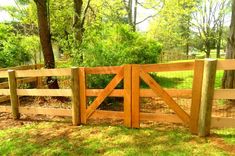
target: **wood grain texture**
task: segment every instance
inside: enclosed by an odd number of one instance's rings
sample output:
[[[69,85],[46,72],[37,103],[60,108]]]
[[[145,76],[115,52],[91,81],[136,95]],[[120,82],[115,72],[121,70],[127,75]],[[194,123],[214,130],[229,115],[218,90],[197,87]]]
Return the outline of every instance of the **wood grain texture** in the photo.
[[[188,98],[192,98],[192,90],[190,89],[164,89],[171,97],[175,97]],[[140,89],[140,97],[159,97],[159,95],[158,95],[151,89]]]
[[[72,92],[71,89],[17,89],[17,94],[20,96],[72,96]]]
[[[211,128],[235,128],[235,118],[221,117],[212,117],[211,122]]]
[[[79,86],[79,69],[75,67],[76,68],[71,68],[71,82],[72,86],[71,84],[72,96],[72,122],[74,126],[76,126],[80,124],[81,122],[80,112],[80,108],[79,104],[80,106],[79,100],[80,102],[80,96],[78,95],[80,95],[79,91],[80,93]]]
[[[132,87],[132,82],[131,84],[132,78],[131,80],[132,76],[131,65],[125,65],[124,68],[124,125],[128,127],[131,127],[131,121],[132,123],[131,116],[131,101],[132,89],[131,91]]]
[[[235,59],[228,59],[224,60],[218,60],[217,63],[217,70],[235,70]]]
[[[95,110],[94,113],[89,117],[92,119],[124,119],[124,112],[116,111],[109,111],[99,110]]]
[[[18,119],[20,118],[19,107],[19,101],[17,93],[17,83],[16,79],[15,72],[14,70],[8,70],[8,79],[9,85],[10,95],[11,103],[12,113],[13,119]]]
[[[86,81],[85,68],[81,67],[83,68],[79,68],[79,85],[80,97],[79,101],[80,99],[80,108],[81,118],[81,122],[82,124],[86,124],[87,120],[86,115],[87,104],[86,89]]]
[[[103,89],[86,89],[86,96],[91,97],[98,96],[102,91],[103,93]],[[114,89],[110,94],[109,96],[112,97],[124,97],[124,89]]]
[[[123,70],[123,66],[111,66],[109,67],[86,67],[85,69],[85,73],[88,74],[117,74],[122,68]]]
[[[139,74],[140,70],[140,65],[132,65],[132,96],[131,94],[132,98],[132,127],[135,128],[139,128],[140,126],[140,78]]]
[[[194,73],[193,83],[192,96],[192,101],[190,113],[190,125],[189,125],[191,133],[193,134],[197,134],[198,132],[198,124],[199,116],[201,101],[202,82],[203,78],[204,64],[204,60],[195,60]]]
[[[71,74],[71,69],[69,68],[60,68],[56,69],[48,69],[32,70],[22,70],[16,71],[16,77],[38,77],[53,76],[70,76]]]
[[[215,78],[216,74],[216,70],[217,60],[211,59],[206,59],[204,63],[204,72],[202,85],[201,102],[199,118],[199,123],[198,132],[199,136],[200,136],[204,137],[209,135],[210,133],[211,117],[212,107],[212,103],[214,91]]]
[[[65,109],[49,108],[33,107],[19,107],[19,112],[23,114],[35,114],[33,115],[40,114],[46,115],[59,116],[72,116],[72,111],[69,109]]]
[[[194,62],[183,62],[181,63],[175,63],[159,64],[153,64],[141,65],[141,68],[146,72],[159,72],[174,71],[178,71],[193,70],[194,66]]]
[[[214,94],[213,98],[214,100],[219,99],[235,99],[235,89],[216,89],[215,91],[214,89]]]

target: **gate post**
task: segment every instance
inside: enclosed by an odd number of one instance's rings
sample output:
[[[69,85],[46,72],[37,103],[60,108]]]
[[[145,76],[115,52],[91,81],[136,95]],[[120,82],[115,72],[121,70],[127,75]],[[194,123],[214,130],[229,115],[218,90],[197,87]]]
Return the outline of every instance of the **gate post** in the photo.
[[[211,119],[212,105],[213,101],[214,89],[215,78],[216,74],[217,60],[213,59],[206,59],[204,63],[204,72],[202,86],[201,104],[199,118],[199,136],[205,137],[206,136],[210,134]]]
[[[132,92],[132,66],[130,65],[125,65],[124,68],[124,125],[128,127],[131,127],[132,117],[131,111],[132,103],[132,98],[131,100]]]
[[[133,66],[132,64],[132,102],[131,100],[132,104],[132,127],[135,128],[139,128],[140,126],[140,99],[139,101],[140,97],[140,65],[138,65],[134,64]]]
[[[71,80],[72,84],[71,82],[72,96],[72,122],[74,126],[76,126],[80,124],[81,122],[79,104],[80,106],[79,101],[79,69],[77,67],[73,67],[72,69],[71,67]]]
[[[13,119],[18,119],[20,118],[19,107],[19,100],[17,94],[17,83],[16,79],[15,72],[14,70],[8,70],[8,80],[10,93],[11,107],[12,111]]]
[[[190,120],[189,127],[192,134],[198,134],[198,126],[199,114],[201,102],[201,98],[202,84],[203,77],[204,65],[204,60],[195,60],[194,67],[194,76],[193,80],[192,95],[192,100],[190,114]]]

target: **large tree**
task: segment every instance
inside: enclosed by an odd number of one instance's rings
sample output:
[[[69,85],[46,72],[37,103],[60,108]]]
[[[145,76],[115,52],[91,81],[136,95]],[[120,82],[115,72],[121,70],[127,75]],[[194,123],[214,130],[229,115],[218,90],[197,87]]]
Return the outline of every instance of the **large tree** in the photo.
[[[45,68],[52,69],[50,68],[55,68],[55,61],[52,47],[51,40],[50,26],[49,23],[47,4],[47,0],[34,0],[35,4],[36,3],[38,19],[38,24],[40,40],[44,58],[44,64]],[[48,88],[53,89],[58,89],[59,87],[58,83],[56,78],[52,77],[48,77],[47,80],[47,82]]]
[[[227,41],[227,48],[226,55],[226,59],[235,59],[235,0],[232,0],[232,13],[231,20],[230,29]],[[235,71],[233,70],[231,71],[225,71],[224,73],[222,87],[225,88],[235,88]]]

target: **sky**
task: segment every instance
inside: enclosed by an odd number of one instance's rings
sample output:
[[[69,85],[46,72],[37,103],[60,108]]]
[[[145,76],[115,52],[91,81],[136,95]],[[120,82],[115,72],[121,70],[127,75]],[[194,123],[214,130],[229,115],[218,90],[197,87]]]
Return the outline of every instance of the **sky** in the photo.
[[[11,16],[5,11],[0,11],[0,23],[2,21],[6,21],[11,20]],[[5,6],[16,6],[15,1],[13,0],[0,0],[0,7]]]
[[[145,18],[153,14],[154,14],[153,10],[149,9],[145,9],[141,7],[138,7],[138,11],[139,13],[137,17],[137,22],[141,21]],[[3,21],[8,21],[12,19],[10,15],[5,11],[0,11],[0,22]],[[0,0],[0,7],[3,6],[16,6],[15,1],[16,0]],[[149,24],[149,20],[147,20],[137,26],[138,30],[142,31],[146,31],[148,28]],[[140,14],[140,13],[144,13],[145,14]]]

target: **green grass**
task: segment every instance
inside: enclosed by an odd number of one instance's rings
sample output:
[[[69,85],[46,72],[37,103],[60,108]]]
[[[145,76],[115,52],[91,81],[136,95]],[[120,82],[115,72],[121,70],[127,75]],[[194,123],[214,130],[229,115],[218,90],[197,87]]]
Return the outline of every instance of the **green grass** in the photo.
[[[233,145],[235,145],[235,129],[233,128],[230,128],[226,129],[214,130],[214,133],[218,135],[219,137],[223,138],[226,143]]]
[[[195,155],[219,156],[228,155],[228,153],[214,146],[210,141],[190,135],[187,129],[181,128],[167,128],[163,129],[158,126],[149,128],[134,129],[130,129],[120,126],[92,125],[73,127],[64,124],[43,122],[38,124],[25,125],[21,127],[2,130],[0,130],[0,155],[66,155],[89,155],[93,156],[98,155],[113,155],[117,156],[126,155],[146,156],[157,155],[161,156],[170,155],[188,156]]]
[[[167,88],[184,89],[188,89],[192,88],[193,76],[193,72],[191,71],[184,71],[180,72],[161,72],[153,74],[156,80],[162,87]],[[215,83],[215,88],[221,88],[222,79],[223,73],[223,71],[217,71]]]

